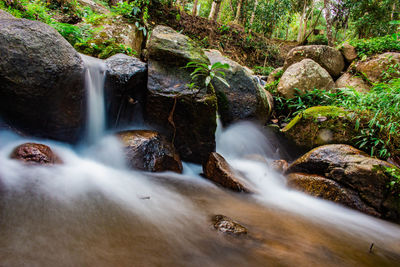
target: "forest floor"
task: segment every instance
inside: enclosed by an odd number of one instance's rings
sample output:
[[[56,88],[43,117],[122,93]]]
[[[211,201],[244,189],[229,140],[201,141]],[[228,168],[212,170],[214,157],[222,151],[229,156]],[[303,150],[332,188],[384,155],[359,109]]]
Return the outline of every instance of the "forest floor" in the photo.
[[[258,67],[277,67],[282,66],[286,55],[298,43],[291,41],[287,41],[268,39],[261,35],[256,33],[248,33],[242,26],[235,24],[225,25],[197,16],[193,16],[174,7],[169,7],[160,5],[149,9],[150,17],[149,26],[152,27],[156,25],[165,25],[171,27],[185,35],[186,35],[198,42],[203,48],[220,50],[224,55],[241,64],[251,68]]]

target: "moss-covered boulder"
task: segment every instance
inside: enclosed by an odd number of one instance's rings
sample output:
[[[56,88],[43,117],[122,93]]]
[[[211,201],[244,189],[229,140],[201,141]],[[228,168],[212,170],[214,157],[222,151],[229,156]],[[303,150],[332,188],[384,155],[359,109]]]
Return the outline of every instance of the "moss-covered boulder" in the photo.
[[[188,62],[200,62],[208,65],[210,62],[201,48],[197,47],[191,39],[175,31],[171,28],[163,26],[157,26],[152,33],[148,45],[148,90],[146,108],[146,120],[171,139],[183,160],[201,163],[206,161],[210,152],[215,151],[215,141],[217,98],[212,88],[205,88],[204,80],[198,82],[198,88],[193,89],[188,85],[192,83],[190,75],[192,70],[184,68]]]
[[[211,50],[205,52],[211,63],[214,64],[217,62],[229,64],[230,68],[229,70],[222,70],[225,74],[225,79],[231,87],[228,87],[217,79],[213,79],[212,83],[216,91],[218,102],[218,109],[222,122],[225,124],[240,120],[249,119],[255,119],[264,124],[268,121],[272,110],[273,100],[269,92],[260,86],[248,69],[242,66],[236,62],[224,56],[218,50]]]
[[[301,61],[292,65],[286,69],[281,78],[278,85],[277,90],[280,95],[286,98],[293,98],[296,92],[302,94],[314,89],[323,89],[328,90],[334,88],[334,83],[332,78],[327,71],[314,61],[310,59],[305,59]]]
[[[361,61],[356,64],[356,71],[364,74],[372,83],[381,82],[393,78],[400,76],[396,71],[388,73],[387,71],[390,69],[395,69],[400,70],[400,53],[392,52],[389,52],[382,54],[371,57],[364,61]]]
[[[355,128],[355,121],[354,114],[339,107],[331,106],[317,106],[308,109],[296,116],[286,127],[281,130],[288,139],[292,141],[298,146],[302,148],[309,149],[326,144],[338,143],[351,144],[351,142],[356,133]]]
[[[393,165],[385,161],[370,157],[365,153],[348,145],[342,145],[325,145],[314,149],[302,156],[291,164],[285,174],[299,173],[314,174],[336,182],[342,188],[355,193],[364,204],[371,208],[384,219],[388,219],[400,223],[400,197],[391,193],[390,185],[394,178],[392,174],[393,170],[400,174],[400,170]],[[325,186],[328,183],[324,182]]]

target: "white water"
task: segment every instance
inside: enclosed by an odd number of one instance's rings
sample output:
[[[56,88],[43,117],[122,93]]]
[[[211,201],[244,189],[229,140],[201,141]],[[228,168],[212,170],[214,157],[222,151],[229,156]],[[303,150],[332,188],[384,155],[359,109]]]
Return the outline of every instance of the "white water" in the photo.
[[[99,59],[84,55],[81,55],[85,65],[85,84],[87,95],[87,125],[86,129],[87,135],[87,142],[93,144],[100,140],[105,130],[105,123],[106,119],[104,97],[104,84],[106,68],[104,61]]]
[[[0,265],[51,265],[61,257],[57,253],[64,255],[63,262],[66,266],[83,265],[80,257],[93,257],[97,260],[105,254],[100,248],[113,249],[112,241],[98,239],[104,242],[112,242],[109,246],[99,244],[100,251],[88,252],[76,252],[73,244],[80,244],[80,239],[92,240],[97,233],[111,230],[104,230],[95,222],[102,221],[102,217],[111,214],[107,221],[115,228],[112,222],[121,225],[118,211],[135,222],[136,231],[122,223],[121,232],[139,234],[136,250],[144,246],[144,261],[137,263],[142,266],[154,257],[155,250],[159,250],[159,242],[166,242],[178,255],[171,255],[174,264],[179,259],[184,267],[190,261],[180,254],[204,260],[191,265],[204,266],[219,266],[211,252],[205,253],[205,249],[222,241],[207,229],[209,212],[200,204],[209,200],[218,212],[233,214],[240,217],[240,211],[234,206],[227,209],[226,204],[218,205],[218,201],[248,201],[258,203],[267,210],[272,209],[299,216],[311,224],[321,224],[340,235],[349,236],[361,242],[391,246],[400,240],[400,227],[346,208],[290,190],[286,187],[284,177],[270,170],[265,163],[248,159],[250,155],[260,155],[268,161],[277,157],[277,152],[260,128],[249,122],[238,123],[224,130],[219,126],[217,133],[217,151],[223,155],[233,167],[243,173],[256,190],[256,194],[248,196],[234,194],[226,196],[225,191],[199,176],[202,167],[184,162],[184,175],[168,173],[153,175],[131,170],[126,167],[122,148],[115,136],[104,136],[105,123],[103,85],[105,68],[103,62],[85,56],[88,97],[88,123],[87,142],[90,146],[77,150],[64,144],[39,140],[25,139],[5,131],[0,132],[0,189],[4,188],[2,206],[1,233],[6,236],[6,249],[0,246]],[[63,159],[64,164],[52,166],[29,166],[9,158],[11,151],[19,144],[32,141],[48,144]],[[188,194],[170,185],[184,182],[193,192]],[[235,249],[231,252],[235,264],[245,266],[245,262],[236,262],[243,255]],[[225,250],[218,247],[214,249],[219,256],[224,255]],[[232,266],[226,258],[223,266]],[[55,254],[51,253],[53,245],[57,248]],[[118,257],[118,249],[110,251]],[[136,252],[129,250],[127,256]],[[82,251],[90,250],[85,245]],[[41,252],[36,252],[34,247],[38,247]],[[165,265],[157,261],[156,266]],[[54,225],[53,220],[62,222]],[[111,206],[111,210],[101,211]],[[9,259],[2,263],[2,258]],[[286,235],[282,232],[275,235]],[[207,235],[206,241],[201,239]]]

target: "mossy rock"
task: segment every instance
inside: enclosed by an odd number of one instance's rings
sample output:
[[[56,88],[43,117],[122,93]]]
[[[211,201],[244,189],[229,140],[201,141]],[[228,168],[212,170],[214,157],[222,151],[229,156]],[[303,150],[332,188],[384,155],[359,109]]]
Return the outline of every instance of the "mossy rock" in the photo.
[[[288,139],[292,141],[298,146],[302,148],[309,149],[322,145],[335,143],[342,144],[351,144],[354,137],[357,132],[355,129],[355,121],[356,123],[355,113],[350,112],[335,106],[317,106],[308,109],[296,116],[285,128],[281,130]]]

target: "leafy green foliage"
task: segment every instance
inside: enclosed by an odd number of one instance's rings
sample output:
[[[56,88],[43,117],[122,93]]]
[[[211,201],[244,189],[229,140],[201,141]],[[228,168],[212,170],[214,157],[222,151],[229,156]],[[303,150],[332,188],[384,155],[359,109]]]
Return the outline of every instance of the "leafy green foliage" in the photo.
[[[375,54],[379,54],[385,52],[391,51],[396,52],[400,52],[400,43],[398,35],[394,34],[395,35],[388,35],[383,37],[379,37],[368,39],[359,39],[351,40],[349,43],[356,48],[359,56],[361,58]]]
[[[256,74],[259,75],[268,76],[275,68],[271,66],[255,66],[253,69]]]
[[[230,67],[228,63],[222,64],[221,62],[217,62],[213,64],[208,65],[204,63],[191,61],[184,67],[192,70],[190,75],[193,83],[189,84],[190,88],[200,91],[204,86],[207,90],[210,86],[212,87],[211,81],[215,78],[224,84],[225,86],[230,87],[228,83],[224,78],[225,76],[224,69],[229,69]]]
[[[101,41],[87,40],[83,42],[74,44],[75,49],[80,52],[84,54],[89,55],[103,59],[110,57],[118,53],[123,53],[132,56],[136,53],[129,47],[123,44],[118,43],[113,39],[107,39],[109,40]]]

